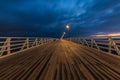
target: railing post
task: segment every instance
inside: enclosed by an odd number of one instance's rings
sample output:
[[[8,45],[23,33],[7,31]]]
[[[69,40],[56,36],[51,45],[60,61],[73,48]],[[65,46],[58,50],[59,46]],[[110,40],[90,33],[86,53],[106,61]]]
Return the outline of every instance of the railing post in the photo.
[[[95,45],[99,51],[100,49],[95,39],[93,39],[93,44],[95,44]]]
[[[86,39],[84,37],[83,41],[84,39],[84,44],[88,45],[86,46],[89,47],[89,45]]]
[[[41,38],[41,44],[43,44],[43,38]]]
[[[111,38],[110,37],[111,42],[111,46],[113,46],[118,55],[120,55],[120,51],[115,41]]]
[[[47,43],[49,43],[49,38],[47,38]]]
[[[49,39],[48,37],[48,43],[52,42],[51,41],[50,37]]]
[[[94,40],[92,36],[91,38],[91,48],[93,48],[94,44]]]
[[[46,42],[46,38],[44,38],[44,45]]]
[[[47,42],[47,37],[46,39],[46,44]]]
[[[71,41],[72,41],[71,37],[69,37],[68,40]]]
[[[108,52],[111,53],[112,42],[112,38],[110,37],[108,37],[108,39],[109,43],[108,41],[109,48]]]
[[[38,38],[36,38],[36,47],[38,44]]]
[[[29,38],[26,39],[27,48],[29,48]]]
[[[44,38],[42,38],[42,44],[44,44],[45,40],[44,42]]]
[[[79,36],[77,39],[77,43],[79,44]]]
[[[78,39],[79,38],[75,38],[77,44],[78,42],[79,44]]]
[[[82,44],[80,37],[78,38],[79,44]]]
[[[38,37],[37,41],[37,45],[41,44],[40,43],[40,39]]]
[[[83,45],[83,43],[80,37],[79,38],[79,44]]]
[[[84,46],[84,42],[82,37],[80,40],[82,45]]]
[[[6,44],[7,48],[7,54],[10,54],[11,52],[10,48],[11,46],[10,47],[11,42],[11,38],[7,38],[7,46]]]
[[[46,38],[46,43],[48,43],[48,38]]]

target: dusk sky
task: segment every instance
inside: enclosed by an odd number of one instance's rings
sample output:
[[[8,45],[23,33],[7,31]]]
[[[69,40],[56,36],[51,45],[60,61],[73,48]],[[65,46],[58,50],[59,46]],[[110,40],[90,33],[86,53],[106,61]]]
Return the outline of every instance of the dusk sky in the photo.
[[[80,36],[88,36],[100,34],[117,33],[119,33],[120,31],[120,0],[0,0],[0,35],[19,36],[39,36],[59,37],[65,29],[65,25],[68,24],[71,26],[70,32],[70,36],[75,36],[73,37]]]

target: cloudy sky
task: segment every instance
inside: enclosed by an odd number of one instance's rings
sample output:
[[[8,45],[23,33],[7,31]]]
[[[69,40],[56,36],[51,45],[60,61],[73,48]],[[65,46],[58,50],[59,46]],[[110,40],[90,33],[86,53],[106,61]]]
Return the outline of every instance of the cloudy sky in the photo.
[[[44,36],[59,37],[65,29],[65,25],[68,24],[71,26],[70,32],[70,36],[89,36],[93,35],[100,34],[117,33],[120,32],[120,0],[0,0],[0,35],[6,35],[4,34],[11,36]]]

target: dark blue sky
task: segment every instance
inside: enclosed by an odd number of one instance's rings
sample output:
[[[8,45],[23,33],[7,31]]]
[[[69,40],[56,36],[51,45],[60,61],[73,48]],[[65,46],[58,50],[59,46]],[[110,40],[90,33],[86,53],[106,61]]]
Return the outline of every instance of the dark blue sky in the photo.
[[[24,36],[22,35],[29,36],[54,36],[60,36],[60,35],[65,29],[65,25],[68,24],[71,26],[70,32],[71,36],[88,36],[92,35],[101,34],[115,33],[120,31],[120,0],[0,0],[0,34],[2,35],[6,34],[7,36],[8,34],[11,36]]]

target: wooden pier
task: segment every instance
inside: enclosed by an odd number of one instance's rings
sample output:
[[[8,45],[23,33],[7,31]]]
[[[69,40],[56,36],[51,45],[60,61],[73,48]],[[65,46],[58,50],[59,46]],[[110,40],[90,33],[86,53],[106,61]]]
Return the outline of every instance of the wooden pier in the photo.
[[[57,41],[34,47],[15,54],[5,57],[1,57],[0,60],[0,80],[119,80],[120,78],[120,57],[118,56],[107,53],[100,51],[74,43],[70,41],[62,40],[57,40]]]

